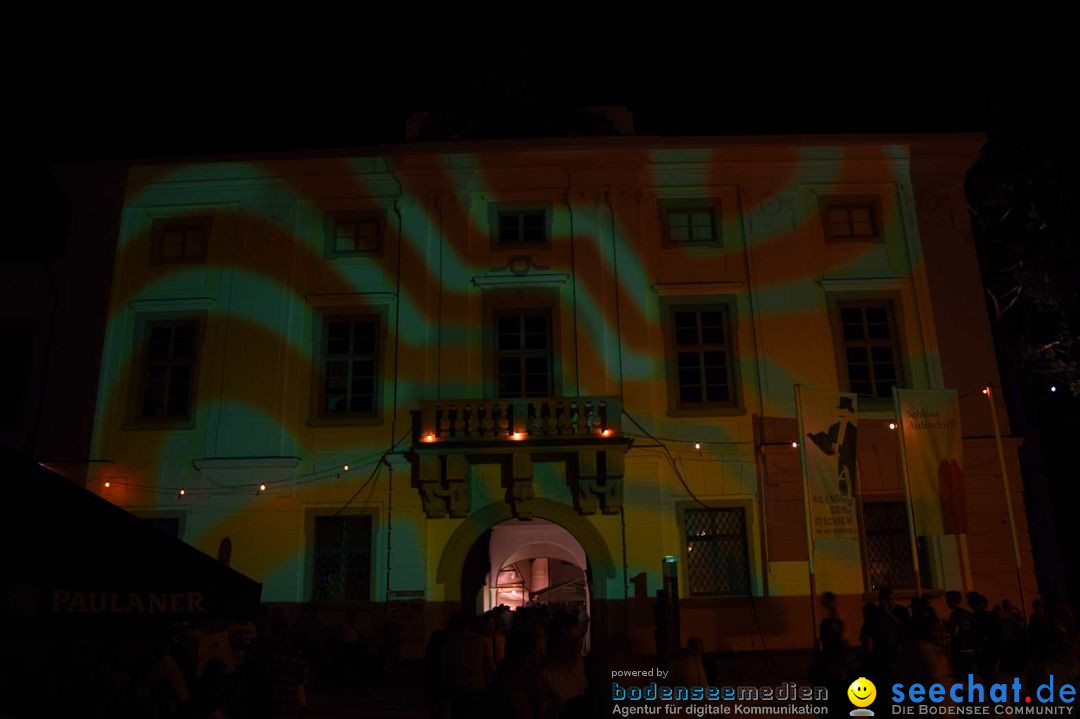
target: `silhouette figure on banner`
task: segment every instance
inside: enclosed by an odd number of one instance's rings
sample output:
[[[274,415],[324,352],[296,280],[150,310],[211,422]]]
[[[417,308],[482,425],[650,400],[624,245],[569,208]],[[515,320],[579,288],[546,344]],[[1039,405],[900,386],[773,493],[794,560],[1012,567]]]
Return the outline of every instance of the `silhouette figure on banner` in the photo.
[[[838,471],[837,480],[839,494],[852,498],[853,493],[856,464],[856,444],[857,428],[855,420],[855,408],[852,398],[841,396],[837,407],[838,417],[837,422],[831,425],[823,432],[808,433],[808,438],[822,451],[829,456],[838,455]]]

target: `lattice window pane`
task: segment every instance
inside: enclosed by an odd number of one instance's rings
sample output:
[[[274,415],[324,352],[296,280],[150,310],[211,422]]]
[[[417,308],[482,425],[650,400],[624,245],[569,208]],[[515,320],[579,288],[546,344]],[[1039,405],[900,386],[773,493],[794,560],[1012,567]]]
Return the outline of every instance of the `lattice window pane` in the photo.
[[[883,587],[907,589],[916,587],[912,558],[906,506],[904,502],[864,503],[863,510],[863,519],[865,526],[864,558],[871,590],[875,591]]]
[[[193,321],[167,321],[147,325],[145,329],[144,366],[139,407],[141,419],[184,419],[190,414],[193,386],[193,369],[196,359],[196,340],[197,324]]]
[[[840,308],[840,316],[844,349],[843,354],[850,390],[860,395],[881,398],[891,397],[892,387],[901,383],[898,362],[899,351],[895,338],[894,325],[891,310],[887,304],[872,303],[855,306],[851,305]]]
[[[706,207],[700,208],[689,208],[671,209],[667,211],[668,235],[669,241],[676,244],[691,242],[697,242],[708,243],[716,241],[716,234],[714,226],[714,209]]]
[[[687,545],[687,568],[690,596],[749,594],[750,584],[745,509],[741,507],[687,510],[685,514]]]
[[[546,212],[542,210],[516,210],[498,212],[498,245],[541,245],[546,242],[547,228]]]
[[[371,518],[367,516],[345,516],[341,517],[316,517],[316,530],[313,599],[323,601],[368,601],[370,597],[371,553]]]
[[[210,217],[182,217],[180,218],[160,218],[154,222],[154,231],[151,264],[198,263],[205,260],[209,236]]]
[[[377,321],[369,318],[337,318],[326,321],[323,360],[324,383],[323,390],[323,412],[328,415],[372,415],[376,409],[378,330]]]
[[[550,316],[544,312],[500,313],[495,319],[496,341],[496,365],[499,397],[548,397],[552,391],[552,352]]]
[[[721,307],[710,308],[673,310],[671,316],[674,337],[675,367],[674,380],[680,404],[703,406],[732,404],[733,371],[728,360],[728,348],[725,342],[728,332],[726,310]]]
[[[873,240],[877,238],[877,221],[875,204],[868,202],[861,202],[852,204],[834,204],[825,211],[825,222],[827,235],[830,240]]]

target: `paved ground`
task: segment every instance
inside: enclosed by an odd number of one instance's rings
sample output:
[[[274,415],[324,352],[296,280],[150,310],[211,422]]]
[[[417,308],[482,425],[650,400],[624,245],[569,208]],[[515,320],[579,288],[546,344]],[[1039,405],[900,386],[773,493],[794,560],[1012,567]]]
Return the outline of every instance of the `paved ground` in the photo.
[[[312,692],[306,717],[350,719],[356,717],[384,719],[425,719],[429,716],[424,703],[422,668],[418,665],[404,665],[395,676],[381,681],[370,680],[354,688]],[[789,681],[805,681],[806,669],[810,659],[809,652],[778,653],[768,654],[728,654],[715,657],[722,684],[741,684],[766,686]]]
[[[424,706],[422,694],[418,687],[414,688],[395,686],[374,686],[365,688],[332,693],[316,694],[312,696],[305,719],[312,717],[340,717],[344,719],[355,717],[368,717],[382,719],[427,719],[428,714]]]
[[[383,679],[372,678],[361,682],[358,686],[345,689],[329,689],[312,692],[305,718],[316,717],[320,718],[341,717],[345,719],[356,717],[368,717],[380,719],[427,719],[428,715],[423,696],[423,670],[419,663],[404,663],[394,675]]]

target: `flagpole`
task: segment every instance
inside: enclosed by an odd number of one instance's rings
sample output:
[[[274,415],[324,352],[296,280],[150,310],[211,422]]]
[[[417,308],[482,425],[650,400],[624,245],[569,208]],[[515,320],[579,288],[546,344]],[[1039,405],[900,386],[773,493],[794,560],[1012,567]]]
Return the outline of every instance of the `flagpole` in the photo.
[[[983,389],[989,403],[1001,473],[1011,536],[1014,559],[1020,599],[1021,616],[1026,618],[1027,609],[1024,592],[1021,567],[1021,557],[1007,472],[1004,453],[992,387],[988,385]]]
[[[794,387],[798,440],[803,484],[805,523],[807,539],[808,561],[808,571],[812,628],[812,640],[811,649],[816,649],[818,627],[816,605],[816,587],[814,563],[815,543],[812,530],[810,505],[809,484],[806,459],[805,434],[803,425],[801,395],[801,385],[795,383]]]
[[[895,385],[893,388],[894,410],[900,432],[900,450],[901,470],[904,480],[907,509],[910,545],[916,585],[916,596],[922,597],[922,590],[921,574],[918,553],[916,523],[907,459],[907,451],[905,442],[904,419],[901,411],[899,394]]]

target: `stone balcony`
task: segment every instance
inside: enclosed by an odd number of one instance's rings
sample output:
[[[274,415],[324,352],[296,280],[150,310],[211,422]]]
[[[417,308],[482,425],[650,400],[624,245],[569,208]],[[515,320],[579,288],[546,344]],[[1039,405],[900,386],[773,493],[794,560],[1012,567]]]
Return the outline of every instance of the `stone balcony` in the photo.
[[[621,402],[619,397],[564,397],[528,399],[455,399],[421,402],[419,411],[413,411],[413,483],[420,492],[428,518],[467,516],[470,512],[470,466],[476,464],[499,464],[502,469],[502,484],[516,517],[531,519],[530,502],[533,497],[533,461],[565,461],[566,473],[576,509],[582,514],[618,512],[621,507],[625,452],[631,441],[621,433]]]

